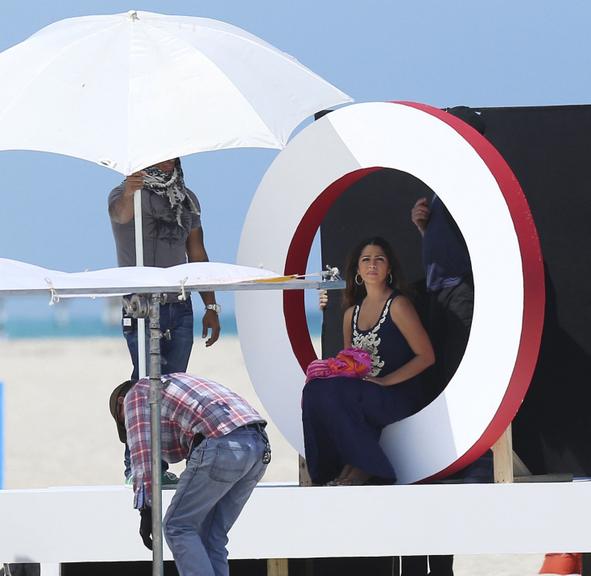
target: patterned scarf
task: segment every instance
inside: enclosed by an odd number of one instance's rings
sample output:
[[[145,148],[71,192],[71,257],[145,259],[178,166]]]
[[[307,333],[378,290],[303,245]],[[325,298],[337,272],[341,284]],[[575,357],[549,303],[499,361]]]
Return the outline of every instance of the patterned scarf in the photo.
[[[177,225],[183,228],[181,216],[184,208],[185,198],[189,206],[189,210],[193,213],[198,214],[197,208],[192,200],[186,191],[182,169],[178,160],[172,173],[167,173],[153,166],[144,169],[144,187],[162,197],[166,196],[169,201],[171,209],[175,211]]]

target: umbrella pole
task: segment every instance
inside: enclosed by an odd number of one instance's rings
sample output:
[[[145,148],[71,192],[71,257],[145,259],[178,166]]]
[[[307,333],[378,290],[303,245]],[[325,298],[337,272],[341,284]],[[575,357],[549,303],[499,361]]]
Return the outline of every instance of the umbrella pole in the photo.
[[[162,497],[161,474],[161,433],[160,429],[161,417],[161,393],[162,385],[161,381],[160,332],[160,294],[152,294],[149,309],[150,335],[150,398],[152,480],[152,526],[153,548],[152,576],[163,576],[163,549],[162,526]]]
[[[143,241],[142,199],[142,191],[139,189],[134,192],[134,218],[135,240],[136,266],[144,266]],[[137,319],[137,325],[138,365],[138,374],[139,378],[143,378],[147,376],[146,357],[146,347],[145,320],[143,317]]]
[[[160,294],[152,294],[148,303],[150,332],[150,392],[149,396],[150,408],[151,430],[152,490],[152,531],[153,545],[152,576],[163,576],[162,505],[161,466],[161,437],[160,424],[161,402],[160,312]],[[136,266],[144,266],[143,248],[142,191],[139,189],[134,192],[134,217],[136,260]],[[138,373],[140,379],[147,375],[146,365],[146,344],[145,317],[140,317],[137,324],[138,360]]]

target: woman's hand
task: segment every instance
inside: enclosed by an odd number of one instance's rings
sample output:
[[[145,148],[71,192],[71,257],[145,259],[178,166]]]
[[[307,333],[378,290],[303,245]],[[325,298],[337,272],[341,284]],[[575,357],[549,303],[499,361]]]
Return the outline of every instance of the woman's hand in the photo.
[[[327,290],[320,290],[319,293],[319,310],[324,311],[328,304],[328,299],[329,299]]]
[[[384,382],[384,378],[368,376],[364,377],[364,380],[382,386],[387,386],[389,385]]]

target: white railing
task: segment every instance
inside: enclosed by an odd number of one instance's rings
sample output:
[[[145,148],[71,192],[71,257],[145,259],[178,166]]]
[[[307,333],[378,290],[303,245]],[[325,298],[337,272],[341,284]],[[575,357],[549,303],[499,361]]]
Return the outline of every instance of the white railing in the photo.
[[[591,551],[591,537],[586,520],[591,516],[591,482],[521,484],[303,488],[283,485],[259,485],[230,533],[229,556],[234,559],[411,555],[420,554],[474,554],[541,553],[549,551]],[[124,486],[99,486],[0,491],[0,560],[4,562],[38,562],[44,565],[43,575],[55,574],[55,566],[61,562],[134,561],[152,559],[138,536],[139,515],[132,507],[132,489]],[[166,509],[174,492],[166,490],[163,503]],[[165,559],[172,559],[169,551],[165,546]]]

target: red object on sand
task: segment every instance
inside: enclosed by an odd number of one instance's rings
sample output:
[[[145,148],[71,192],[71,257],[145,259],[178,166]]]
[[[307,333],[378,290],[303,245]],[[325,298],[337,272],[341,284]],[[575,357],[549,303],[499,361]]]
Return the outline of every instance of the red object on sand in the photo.
[[[549,553],[545,555],[543,564],[539,571],[539,574],[568,575],[578,575],[582,574],[582,553]]]

